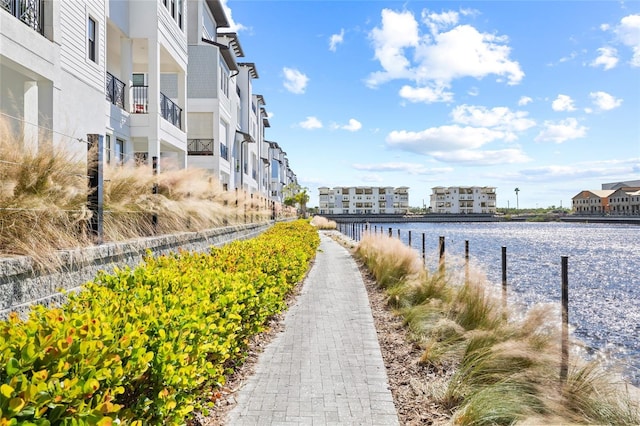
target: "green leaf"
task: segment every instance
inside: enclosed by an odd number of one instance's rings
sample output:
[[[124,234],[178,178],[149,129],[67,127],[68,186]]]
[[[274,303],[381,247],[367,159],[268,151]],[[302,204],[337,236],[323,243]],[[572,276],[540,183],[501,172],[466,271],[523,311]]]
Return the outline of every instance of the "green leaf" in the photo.
[[[14,390],[14,388],[7,384],[2,384],[0,387],[0,394],[6,398],[8,399],[12,397],[12,394]]]
[[[20,368],[19,361],[14,358],[10,358],[6,366],[6,370],[7,374],[10,378],[14,376],[20,372]]]

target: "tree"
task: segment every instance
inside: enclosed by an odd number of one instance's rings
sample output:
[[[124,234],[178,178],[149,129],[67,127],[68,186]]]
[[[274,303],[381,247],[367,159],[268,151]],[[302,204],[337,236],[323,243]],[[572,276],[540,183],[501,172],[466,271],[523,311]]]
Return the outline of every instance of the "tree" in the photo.
[[[309,203],[310,198],[306,188],[305,188],[295,196],[295,200],[299,206],[301,211],[301,215],[302,217],[306,217],[306,208],[308,201]]]
[[[515,191],[517,204],[516,209],[517,210],[519,210],[519,200],[518,195],[520,191],[520,190],[517,186],[514,191]]]

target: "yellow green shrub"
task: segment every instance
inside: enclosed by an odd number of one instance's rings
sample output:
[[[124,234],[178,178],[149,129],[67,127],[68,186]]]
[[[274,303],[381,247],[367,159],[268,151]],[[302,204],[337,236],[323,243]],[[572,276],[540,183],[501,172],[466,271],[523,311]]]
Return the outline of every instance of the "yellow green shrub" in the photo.
[[[285,308],[285,296],[304,275],[319,243],[317,232],[305,221],[277,225],[257,238],[233,243],[205,254],[183,252],[156,258],[149,257],[138,268],[117,270],[111,274],[99,274],[94,281],[86,284],[86,291],[70,296],[67,304],[58,309],[35,308],[26,322],[14,316],[0,324],[0,365],[7,365],[0,373],[0,424],[110,424],[116,420],[123,424],[181,424],[193,409],[201,408],[202,398],[224,383],[227,367],[242,360],[249,337],[263,330],[266,319]]]

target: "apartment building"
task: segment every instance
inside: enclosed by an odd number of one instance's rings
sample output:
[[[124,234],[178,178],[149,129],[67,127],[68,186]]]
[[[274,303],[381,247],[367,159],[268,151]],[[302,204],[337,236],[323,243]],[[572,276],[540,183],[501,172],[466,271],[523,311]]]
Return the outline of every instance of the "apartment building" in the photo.
[[[572,209],[574,213],[586,215],[601,215],[609,213],[609,197],[616,191],[612,190],[584,190],[572,198]]]
[[[609,214],[614,215],[623,215],[627,216],[634,215],[640,215],[640,187],[634,187],[628,188],[624,187],[615,190],[608,198],[609,206]]]
[[[254,63],[236,61],[244,56],[237,34],[221,32],[230,25],[220,0],[62,0],[58,1],[0,0],[0,116],[16,133],[25,135],[23,143],[38,149],[62,149],[79,156],[85,156],[87,134],[104,134],[104,159],[117,164],[150,165],[153,157],[159,158],[160,168],[189,166],[206,169],[219,180],[227,190],[241,190],[271,198],[273,160],[279,161],[277,184],[284,187],[296,175],[289,169],[285,151],[272,149],[270,143],[265,141],[265,129],[270,127],[263,97],[253,92],[253,81],[259,77]]]
[[[430,208],[432,213],[445,214],[494,214],[496,211],[496,187],[480,186],[465,186],[445,187],[439,186],[432,188],[432,192],[430,196]]]
[[[323,187],[319,187],[319,214],[407,214],[409,210],[408,197],[408,187],[337,187],[333,188]]]

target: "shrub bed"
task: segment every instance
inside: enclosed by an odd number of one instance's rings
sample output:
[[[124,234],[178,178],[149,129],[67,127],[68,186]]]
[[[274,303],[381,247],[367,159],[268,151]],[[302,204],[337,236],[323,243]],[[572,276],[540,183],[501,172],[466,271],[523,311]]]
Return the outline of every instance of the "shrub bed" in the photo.
[[[286,296],[303,277],[319,243],[317,231],[305,221],[278,224],[257,238],[233,243],[204,254],[183,252],[156,258],[149,257],[138,268],[117,270],[112,274],[101,274],[85,286],[87,290],[69,296],[69,302],[59,308],[35,307],[26,321],[15,315],[0,323],[0,365],[6,365],[0,371],[0,425],[167,424],[183,424],[193,410],[202,409],[215,401],[215,392],[224,382],[229,366],[241,362],[250,337],[262,331],[268,318],[284,309]]]

